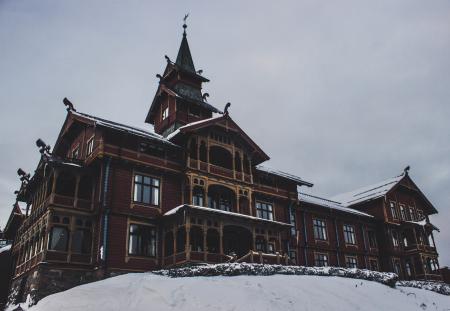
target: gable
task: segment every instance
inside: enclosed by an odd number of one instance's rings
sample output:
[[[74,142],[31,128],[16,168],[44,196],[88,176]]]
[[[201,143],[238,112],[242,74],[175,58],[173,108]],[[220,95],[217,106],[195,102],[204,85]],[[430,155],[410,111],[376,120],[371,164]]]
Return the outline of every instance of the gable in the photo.
[[[250,152],[252,154],[253,164],[259,164],[270,159],[270,157],[247,135],[231,118],[228,113],[188,124],[179,128],[168,136],[167,139],[173,142],[176,142],[186,135],[192,133],[196,133],[210,129],[212,132],[214,128],[219,128],[227,133],[231,133],[240,139],[240,140]]]

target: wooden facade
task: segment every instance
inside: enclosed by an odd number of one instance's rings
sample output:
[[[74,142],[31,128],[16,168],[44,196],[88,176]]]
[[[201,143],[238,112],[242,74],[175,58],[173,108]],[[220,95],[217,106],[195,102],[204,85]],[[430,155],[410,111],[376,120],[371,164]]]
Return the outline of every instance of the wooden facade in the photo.
[[[327,265],[393,271],[397,271],[402,278],[439,279],[436,247],[428,242],[433,229],[428,217],[436,211],[415,185],[406,172],[394,188],[382,196],[352,204],[318,198],[302,200],[297,189],[313,185],[293,175],[268,169],[260,165],[270,158],[231,118],[227,106],[223,112],[209,104],[202,90],[202,83],[209,81],[195,70],[186,37],[184,33],[176,62],[167,59],[167,65],[145,121],[153,125],[156,133],[139,129],[78,112],[70,108],[53,150],[40,145],[42,156],[34,176],[25,177],[17,198],[27,204],[27,216],[18,230],[12,251],[15,270],[11,288],[17,300],[23,300],[27,293],[34,293],[36,298],[86,282],[124,272],[146,271],[193,263],[255,262],[270,264]],[[391,219],[389,205],[391,201],[413,208],[409,218]],[[405,246],[400,238],[397,246],[391,246],[393,228],[401,235],[407,234],[409,241]]]

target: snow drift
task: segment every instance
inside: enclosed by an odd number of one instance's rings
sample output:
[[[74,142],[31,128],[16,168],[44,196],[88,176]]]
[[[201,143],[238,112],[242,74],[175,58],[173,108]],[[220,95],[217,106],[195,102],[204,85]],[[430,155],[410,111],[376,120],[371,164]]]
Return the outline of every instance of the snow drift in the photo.
[[[106,310],[110,311],[173,310],[194,310],[198,311],[215,310],[266,310],[277,311],[300,310],[344,310],[348,311],[365,310],[450,310],[450,296],[442,295],[428,290],[406,287],[391,287],[378,282],[332,275],[333,273],[342,274],[346,269],[349,274],[353,269],[313,268],[304,270],[278,266],[237,264],[239,265],[210,265],[170,270],[162,270],[156,273],[137,273],[127,274],[76,287],[70,290],[49,296],[43,299],[36,305],[30,308],[22,306],[25,310],[36,311],[99,311]],[[188,276],[201,274],[214,276]],[[360,271],[354,271],[353,276],[357,276]],[[7,310],[15,310],[12,306]],[[305,272],[301,276],[299,271]],[[304,275],[308,273],[318,275]]]

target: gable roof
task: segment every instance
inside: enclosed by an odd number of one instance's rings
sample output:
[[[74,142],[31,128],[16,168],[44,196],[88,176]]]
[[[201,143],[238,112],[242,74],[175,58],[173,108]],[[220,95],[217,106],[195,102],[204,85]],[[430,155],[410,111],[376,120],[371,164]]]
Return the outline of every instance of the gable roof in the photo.
[[[237,133],[239,133],[242,138],[247,144],[253,148],[254,152],[258,154],[260,158],[255,165],[271,159],[249,136],[230,118],[229,114],[223,114],[206,119],[190,123],[186,125],[182,126],[172,133],[167,137],[171,141],[181,134],[185,134],[191,132],[211,126],[216,125],[223,126],[222,122],[226,122],[227,126],[225,127],[229,130],[233,130],[233,127]]]
[[[360,211],[358,211],[358,210],[346,207],[342,204],[338,202],[309,194],[299,192],[299,195],[298,195],[300,202],[303,202],[332,209],[335,210],[347,213],[355,214],[355,215],[367,217],[375,217],[371,215]]]
[[[368,186],[362,187],[352,191],[344,193],[339,194],[329,198],[334,201],[341,202],[345,206],[349,206],[383,197],[401,181],[405,177],[405,172],[397,176]]]

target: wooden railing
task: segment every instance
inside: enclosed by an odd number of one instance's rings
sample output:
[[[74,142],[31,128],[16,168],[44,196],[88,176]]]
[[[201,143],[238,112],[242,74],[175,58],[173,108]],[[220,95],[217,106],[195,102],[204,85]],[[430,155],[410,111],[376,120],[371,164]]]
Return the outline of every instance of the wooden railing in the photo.
[[[260,252],[256,252],[251,250],[250,252],[245,255],[235,260],[235,262],[259,263],[262,264],[274,264],[289,265],[289,258],[286,254],[282,255],[279,253],[272,254]]]

